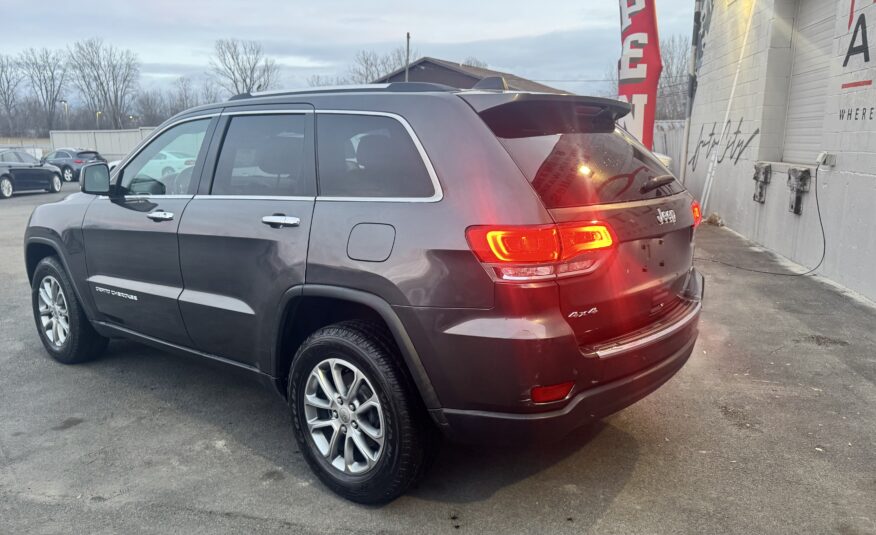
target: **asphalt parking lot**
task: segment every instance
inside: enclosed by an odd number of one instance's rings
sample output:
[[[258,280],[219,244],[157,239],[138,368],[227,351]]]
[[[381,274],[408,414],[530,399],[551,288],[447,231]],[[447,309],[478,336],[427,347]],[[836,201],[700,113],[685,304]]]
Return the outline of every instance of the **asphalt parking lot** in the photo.
[[[876,309],[817,279],[758,275],[703,261],[697,263],[708,281],[700,339],[691,360],[673,380],[644,401],[556,444],[523,450],[445,446],[433,470],[414,491],[381,508],[357,506],[335,497],[314,478],[296,448],[284,403],[276,395],[232,371],[125,342],[113,342],[103,360],[72,368],[53,363],[45,354],[33,326],[21,244],[24,228],[33,205],[61,198],[76,187],[68,184],[62,194],[21,195],[0,203],[0,533],[740,533],[798,533],[876,534]],[[774,259],[728,231],[703,226],[698,237],[698,256],[782,271]]]

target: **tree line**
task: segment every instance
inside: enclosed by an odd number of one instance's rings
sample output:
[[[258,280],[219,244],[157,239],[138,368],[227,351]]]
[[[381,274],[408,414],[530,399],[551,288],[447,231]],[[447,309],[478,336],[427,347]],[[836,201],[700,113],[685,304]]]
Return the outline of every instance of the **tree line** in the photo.
[[[690,39],[679,34],[660,40],[660,47],[663,70],[659,81],[657,95],[656,120],[685,120],[689,97],[688,80],[691,49]],[[605,73],[609,83],[604,95],[615,99],[618,94],[618,66],[616,64]]]
[[[274,88],[278,84],[279,70],[275,61],[265,55],[259,42],[234,39],[216,40],[206,76],[198,86],[192,77],[179,77],[170,87],[145,90],[140,87],[140,64],[136,54],[129,49],[120,48],[95,38],[75,42],[65,49],[29,48],[16,55],[0,54],[0,136],[44,137],[52,129],[83,129],[106,128],[116,129],[156,125],[172,115],[195,105],[217,101],[230,95]]]

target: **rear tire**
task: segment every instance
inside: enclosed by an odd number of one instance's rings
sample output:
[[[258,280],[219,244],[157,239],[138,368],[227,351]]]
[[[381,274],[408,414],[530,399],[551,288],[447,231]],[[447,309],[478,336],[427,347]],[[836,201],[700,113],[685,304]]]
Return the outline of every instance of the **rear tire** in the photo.
[[[73,169],[67,166],[66,166],[62,168],[62,172],[63,180],[66,182],[72,182],[74,179],[74,173]]]
[[[0,199],[7,199],[11,197],[14,190],[13,183],[9,177],[4,176],[0,178]]]
[[[98,334],[91,325],[80,305],[72,285],[63,267],[56,257],[50,256],[41,260],[35,269],[32,284],[32,304],[35,321],[41,341],[52,358],[63,364],[75,364],[94,359],[100,356],[107,346],[108,339]]]
[[[51,193],[57,193],[61,191],[62,186],[61,177],[55,173],[52,177],[49,188],[46,190]]]
[[[297,442],[306,461],[322,482],[337,494],[352,501],[365,504],[387,503],[401,495],[420,477],[431,462],[437,448],[436,431],[409,377],[400,366],[395,344],[382,326],[370,322],[350,321],[325,327],[313,333],[298,349],[291,366],[288,385],[288,399]],[[360,373],[359,388],[353,388]]]

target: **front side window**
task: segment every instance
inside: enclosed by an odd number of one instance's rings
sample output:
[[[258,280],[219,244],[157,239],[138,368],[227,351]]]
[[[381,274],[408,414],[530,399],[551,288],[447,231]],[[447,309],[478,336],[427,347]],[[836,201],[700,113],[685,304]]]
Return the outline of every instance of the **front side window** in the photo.
[[[436,193],[423,160],[408,132],[398,120],[384,116],[332,114],[323,114],[318,117],[317,136],[320,197],[402,198],[430,198]]]
[[[127,164],[121,172],[121,180],[118,186],[121,195],[158,195],[191,194],[196,186],[192,178],[194,168],[204,144],[204,139],[211,119],[200,119],[183,123],[166,130],[154,139]]]
[[[217,163],[211,194],[216,195],[279,196],[313,196],[312,165],[308,165],[308,159],[312,162],[312,149],[305,149],[310,145],[306,142],[308,117],[302,114],[279,114],[275,115],[248,115],[234,116],[230,120]]]

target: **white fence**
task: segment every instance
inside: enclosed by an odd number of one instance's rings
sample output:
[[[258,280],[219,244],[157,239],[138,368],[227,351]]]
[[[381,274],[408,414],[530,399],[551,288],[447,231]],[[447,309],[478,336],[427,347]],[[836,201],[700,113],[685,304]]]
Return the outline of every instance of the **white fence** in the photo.
[[[681,172],[684,162],[681,161],[684,147],[684,121],[657,121],[655,126],[654,137],[654,151],[668,156],[672,158],[671,170],[676,177],[680,177]]]
[[[155,129],[152,127],[142,127],[137,129],[113,130],[50,131],[50,136],[52,148],[86,148],[96,150],[108,160],[116,160],[124,157]]]

